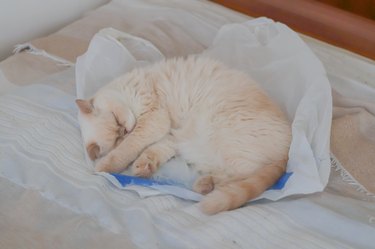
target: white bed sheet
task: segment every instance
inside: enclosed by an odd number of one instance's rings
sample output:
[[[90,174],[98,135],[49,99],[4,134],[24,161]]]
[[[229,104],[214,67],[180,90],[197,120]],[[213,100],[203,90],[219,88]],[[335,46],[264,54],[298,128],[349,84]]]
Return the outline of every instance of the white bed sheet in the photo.
[[[291,197],[277,202],[259,201],[240,209],[210,217],[200,213],[195,203],[166,195],[155,196],[141,199],[135,192],[117,190],[103,177],[92,174],[92,169],[85,164],[74,103],[74,94],[61,91],[45,84],[57,83],[68,82],[75,78],[74,71],[69,69],[61,73],[51,76],[32,86],[20,88],[13,86],[4,77],[0,78],[0,88],[2,93],[0,100],[0,248],[135,248],[374,248],[375,214],[374,197],[357,192],[341,178],[339,171],[332,172],[328,186],[324,192],[302,197]],[[340,66],[328,68],[328,76],[341,75],[344,79],[335,78],[335,85],[339,90],[345,80],[360,93],[361,89],[358,78],[343,73],[347,68]],[[366,64],[360,67],[371,75],[375,66],[346,54],[340,53],[340,59],[355,65]],[[215,8],[199,8],[195,15],[210,16],[219,19],[223,12],[214,12]],[[335,52],[325,51],[320,58],[335,58]],[[174,6],[186,8],[185,2],[173,1]],[[201,6],[199,2],[188,2],[193,10]],[[324,51],[318,46],[314,46],[313,51]],[[132,5],[132,0],[125,3]],[[8,90],[5,94],[5,84]]]
[[[245,248],[250,245],[256,248],[311,248],[366,248],[374,242],[373,234],[374,229],[370,224],[374,209],[372,203],[351,199],[327,192],[306,197],[294,198],[274,203],[258,201],[244,208],[210,217],[202,214],[197,207],[196,203],[165,195],[154,196],[142,199],[132,191],[120,191],[100,176],[93,174],[92,169],[85,164],[74,105],[73,97],[48,86],[34,85],[1,97],[0,103],[1,110],[1,176],[6,179],[4,185],[10,181],[11,190],[20,195],[20,200],[8,193],[9,187],[3,187],[1,210],[5,210],[10,207],[16,208],[2,214],[1,227],[7,227],[3,242],[19,242],[20,231],[10,233],[12,227],[17,227],[18,223],[29,225],[29,233],[39,232],[43,238],[53,237],[48,242],[53,244],[58,237],[67,244],[67,235],[58,236],[57,231],[70,234],[81,233],[87,240],[77,237],[75,246],[88,247],[88,241],[95,240],[95,231],[102,231],[105,235],[107,248],[114,248],[119,239],[140,248]],[[51,99],[39,99],[40,94],[51,97]],[[32,199],[33,207],[25,204]],[[66,105],[66,101],[72,102],[72,106]]]

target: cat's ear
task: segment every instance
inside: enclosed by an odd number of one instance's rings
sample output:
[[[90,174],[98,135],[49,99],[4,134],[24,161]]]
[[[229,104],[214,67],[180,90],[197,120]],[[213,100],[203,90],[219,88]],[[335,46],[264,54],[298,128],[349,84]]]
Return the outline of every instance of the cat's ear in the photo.
[[[100,152],[100,148],[97,143],[92,143],[87,146],[87,151],[89,156],[92,161],[95,161],[99,156]]]
[[[92,112],[93,110],[93,105],[92,100],[77,99],[76,101],[75,101],[78,107],[82,113],[88,114]]]

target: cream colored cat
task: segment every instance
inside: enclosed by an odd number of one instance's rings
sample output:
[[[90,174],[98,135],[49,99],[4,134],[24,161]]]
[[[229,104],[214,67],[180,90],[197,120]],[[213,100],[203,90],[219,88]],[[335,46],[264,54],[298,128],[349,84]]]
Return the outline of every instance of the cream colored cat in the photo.
[[[94,97],[88,100],[76,100],[80,112],[79,116],[84,140],[90,158],[96,161],[96,171],[119,172],[124,170],[133,162],[132,171],[136,176],[149,177],[162,165],[177,154],[187,161],[201,176],[192,187],[195,191],[206,195],[199,205],[205,213],[211,214],[240,207],[249,200],[258,196],[277,181],[285,171],[291,139],[291,127],[282,112],[246,74],[228,68],[219,62],[206,58],[191,57],[186,58],[170,59],[142,69],[136,69],[118,78],[98,91]]]

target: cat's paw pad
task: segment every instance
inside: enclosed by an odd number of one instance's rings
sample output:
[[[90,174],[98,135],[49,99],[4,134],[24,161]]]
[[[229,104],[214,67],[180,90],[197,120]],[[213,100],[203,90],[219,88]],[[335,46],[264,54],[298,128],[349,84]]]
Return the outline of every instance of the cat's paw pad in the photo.
[[[214,188],[214,184],[212,176],[202,176],[196,180],[193,186],[193,190],[198,193],[205,195],[211,192]]]
[[[141,156],[133,163],[132,170],[133,175],[140,177],[151,177],[152,175],[156,170],[158,166],[158,164],[156,160],[147,156]]]

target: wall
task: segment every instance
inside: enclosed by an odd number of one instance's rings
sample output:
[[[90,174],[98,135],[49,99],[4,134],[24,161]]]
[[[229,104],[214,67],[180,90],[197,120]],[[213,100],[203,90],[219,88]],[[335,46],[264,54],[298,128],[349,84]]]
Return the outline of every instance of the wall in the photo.
[[[330,5],[346,10],[359,15],[375,20],[375,0],[317,0],[317,1],[329,4]]]
[[[369,58],[375,60],[375,51],[374,47],[375,41],[375,21],[342,9],[321,2],[317,0],[210,0],[254,17],[265,16],[286,24],[296,31],[326,42],[364,56]],[[367,0],[351,0],[356,3],[365,3]]]
[[[0,0],[0,61],[11,55],[14,45],[25,42],[38,37],[47,35],[58,30],[73,21],[80,18],[88,10],[93,9],[109,1],[110,0]]]

